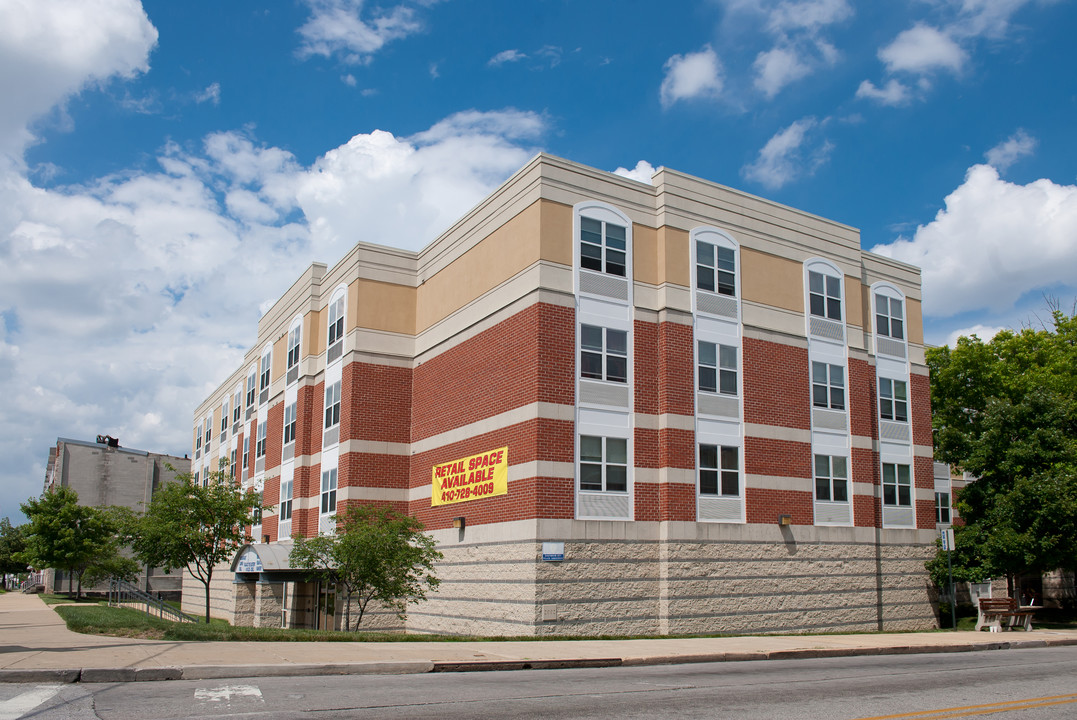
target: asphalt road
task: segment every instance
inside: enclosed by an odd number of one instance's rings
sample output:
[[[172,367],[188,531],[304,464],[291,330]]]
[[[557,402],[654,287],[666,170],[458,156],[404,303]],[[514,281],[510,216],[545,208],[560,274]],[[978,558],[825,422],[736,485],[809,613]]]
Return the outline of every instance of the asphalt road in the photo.
[[[97,717],[107,720],[158,718],[475,718],[647,718],[738,718],[855,720],[882,718],[909,720],[986,716],[1029,719],[1077,717],[1077,647],[990,652],[562,670],[428,674],[424,675],[276,678],[63,685],[0,685],[0,719],[60,720]]]

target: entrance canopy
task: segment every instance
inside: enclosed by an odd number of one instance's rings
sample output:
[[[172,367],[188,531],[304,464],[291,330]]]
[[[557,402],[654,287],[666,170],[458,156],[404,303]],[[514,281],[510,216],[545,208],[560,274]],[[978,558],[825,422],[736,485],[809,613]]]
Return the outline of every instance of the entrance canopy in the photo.
[[[291,540],[271,544],[253,543],[242,546],[237,552],[229,569],[235,573],[235,582],[285,582],[301,580],[311,571],[300,569],[293,569],[290,564],[290,554],[294,544]]]

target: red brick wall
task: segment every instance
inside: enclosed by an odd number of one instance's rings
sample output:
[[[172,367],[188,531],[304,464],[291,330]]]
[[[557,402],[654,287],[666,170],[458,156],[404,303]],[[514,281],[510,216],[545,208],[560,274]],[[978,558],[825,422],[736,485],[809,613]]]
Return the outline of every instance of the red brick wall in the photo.
[[[691,326],[670,322],[664,322],[659,325],[658,344],[659,370],[657,376],[659,380],[659,412],[663,414],[676,414],[694,417],[694,375],[693,330]]]
[[[696,489],[694,484],[676,483],[664,483],[659,486],[660,519],[670,521],[695,521],[697,512],[696,507]]]
[[[660,506],[660,484],[650,482],[637,482],[633,484],[634,494],[634,519],[638,521],[657,521],[661,519]]]
[[[753,488],[746,488],[746,519],[748,523],[775,525],[780,514],[791,514],[793,524],[810,525],[814,523],[813,508],[813,495],[811,491],[776,490]]]
[[[877,386],[875,368],[865,361],[849,357],[848,376],[848,402],[851,433],[858,436],[878,438]]]
[[[635,412],[654,415],[658,413],[660,388],[659,365],[658,326],[654,323],[636,320],[633,329],[633,364],[634,402]]]
[[[265,466],[266,472],[281,465],[283,438],[283,423],[284,403],[280,402],[269,407],[267,416],[266,461]]]
[[[297,394],[297,419],[295,457],[311,455],[321,451],[324,426],[324,381],[312,386],[299,386]]]
[[[810,429],[810,375],[807,349],[745,337],[743,341],[744,408],[745,422],[800,429]]]
[[[634,463],[635,467],[653,469],[660,467],[659,438],[659,430],[635,427],[634,432],[633,447]]]
[[[915,457],[913,461],[913,482],[914,488],[928,489],[932,491],[930,500],[916,500],[916,521],[918,529],[934,529],[936,524],[934,496],[934,477],[933,458]]]
[[[353,361],[345,366],[342,373],[342,395],[340,442],[351,439],[367,440],[398,443],[407,443],[410,439],[412,384],[411,369]]]
[[[807,443],[754,437],[745,437],[744,460],[745,474],[785,477],[813,478],[811,445]]]
[[[876,487],[881,484],[879,456],[874,450],[854,448],[851,451],[851,472],[853,480],[859,482],[871,482],[876,488],[876,492],[882,492]],[[854,525],[861,527],[881,527],[881,508],[874,496],[853,495]]]
[[[932,446],[933,442],[931,426],[932,419],[931,415],[930,382],[927,376],[912,374],[910,378],[910,413],[911,417],[913,442],[918,445]]]
[[[694,431],[671,428],[665,428],[659,431],[659,467],[667,468],[694,469],[696,452],[695,437]]]

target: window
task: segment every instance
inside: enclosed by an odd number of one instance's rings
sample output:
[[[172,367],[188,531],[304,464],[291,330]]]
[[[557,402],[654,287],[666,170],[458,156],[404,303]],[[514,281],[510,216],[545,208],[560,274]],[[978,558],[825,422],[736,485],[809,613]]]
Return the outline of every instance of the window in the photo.
[[[580,435],[580,490],[603,492],[627,492],[627,440],[622,438],[608,438]]]
[[[701,495],[739,496],[739,452],[737,447],[699,444],[699,491]]]
[[[326,514],[335,512],[336,508],[337,475],[337,468],[322,472],[321,489],[321,514]]]
[[[947,524],[951,523],[951,517],[950,494],[941,492],[935,492],[936,514],[936,522],[939,524]]]
[[[259,500],[258,505],[252,509],[252,526],[260,526],[262,522],[262,517],[263,513],[262,506],[263,493],[258,493]]]
[[[341,380],[326,387],[325,402],[325,428],[327,429],[337,425],[340,420],[341,390]]]
[[[292,514],[293,484],[292,479],[281,483],[280,496],[280,509],[279,518],[282,522],[291,520]]]
[[[847,458],[840,456],[832,456],[816,454],[814,457],[815,499],[823,501],[848,502],[848,465]]]
[[[332,301],[329,308],[329,313],[328,340],[327,345],[331,346],[342,338],[344,326],[344,305],[345,299],[343,293]]]
[[[256,370],[252,367],[247,379],[247,384],[246,405],[249,407],[254,404],[256,395],[256,380],[257,374]]]
[[[729,395],[737,395],[737,348],[733,346],[720,345],[703,341],[698,341],[698,356],[699,390],[707,392],[716,392]]]
[[[194,473],[193,479],[195,485],[198,485],[200,481],[200,473],[197,469]]]
[[[237,457],[237,450],[232,449],[230,453],[230,478],[234,479],[237,477],[236,473],[237,469],[236,465]]]
[[[212,420],[211,416],[207,416],[205,419],[203,427],[204,427],[204,441],[208,451],[212,435]]]
[[[271,360],[271,351],[267,350],[261,357],[261,371],[259,383],[259,390],[264,390],[269,387],[270,382]]]
[[[242,468],[244,471],[248,469],[249,465],[249,442],[245,441],[243,444],[242,461]]]
[[[697,288],[731,296],[736,296],[735,271],[735,253],[733,249],[700,241],[696,241],[696,252]]]
[[[908,422],[907,385],[905,381],[893,380],[886,378],[879,378],[879,397],[880,415],[882,419],[900,422]]]
[[[203,432],[202,431],[202,423],[195,427],[195,436],[196,440],[195,447],[196,451],[200,450],[202,445]]]
[[[812,402],[815,407],[837,410],[845,410],[844,396],[845,397],[844,367],[840,365],[817,362],[812,361]]]
[[[899,464],[883,463],[883,505],[911,507],[911,478],[909,465]]]
[[[625,383],[627,379],[627,332],[588,325],[581,325],[581,356],[580,361],[581,377]]]
[[[290,329],[288,339],[287,369],[289,370],[299,363],[300,355],[301,325],[298,323]]]
[[[240,421],[241,411],[242,391],[240,388],[235,394],[233,401],[233,415],[232,419],[233,423],[237,423]]]
[[[267,423],[262,422],[258,424],[257,435],[256,458],[261,458],[265,456],[266,452]]]
[[[221,416],[221,423],[220,430],[222,433],[226,431],[229,423],[229,407],[227,399],[222,403]]]
[[[627,235],[625,227],[591,218],[580,217],[580,267],[622,277],[626,277],[626,243]]]
[[[296,425],[297,403],[294,402],[286,406],[284,414],[284,444],[286,445],[294,441],[296,436]]]
[[[875,296],[876,304],[876,330],[878,335],[900,340],[904,340],[903,327],[903,300],[888,297],[877,292]]]
[[[809,299],[810,313],[816,316],[838,321],[842,320],[841,307],[841,277],[826,275],[813,271],[809,271]]]

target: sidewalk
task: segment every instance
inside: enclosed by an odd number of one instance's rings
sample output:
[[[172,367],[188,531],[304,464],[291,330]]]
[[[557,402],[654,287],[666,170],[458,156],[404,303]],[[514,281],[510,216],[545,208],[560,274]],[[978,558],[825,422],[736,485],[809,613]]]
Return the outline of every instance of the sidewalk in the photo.
[[[718,638],[504,642],[175,642],[86,635],[70,632],[60,617],[37,596],[13,592],[0,595],[0,682],[89,682],[347,674],[401,674],[430,672],[636,665],[940,652],[958,652],[1077,644],[1077,630],[994,633],[980,632],[788,636],[753,636]]]

